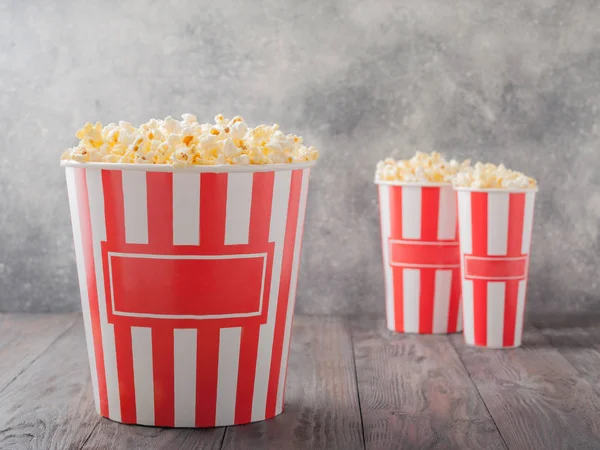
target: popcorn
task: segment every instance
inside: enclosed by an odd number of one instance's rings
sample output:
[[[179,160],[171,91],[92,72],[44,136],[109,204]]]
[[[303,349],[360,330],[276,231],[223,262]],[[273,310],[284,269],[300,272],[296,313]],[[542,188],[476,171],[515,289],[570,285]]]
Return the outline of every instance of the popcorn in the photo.
[[[460,171],[468,168],[470,164],[470,160],[466,160],[460,163],[454,159],[448,162],[439,152],[433,152],[429,154],[418,152],[409,160],[396,160],[389,158],[379,162],[376,167],[376,181],[395,181],[413,183],[450,183],[455,175]],[[311,151],[312,147],[307,150]]]
[[[454,186],[459,187],[468,187],[482,189],[496,188],[503,189],[533,189],[537,187],[536,180],[521,173],[508,169],[502,164],[497,166],[493,164],[484,164],[478,161],[473,168],[471,167],[458,173],[453,181]]]
[[[163,120],[152,119],[137,128],[127,122],[112,123],[103,128],[100,123],[87,123],[75,134],[80,140],[78,145],[62,153],[61,160],[65,161],[140,164],[170,164],[176,167],[185,167],[191,165],[248,165],[296,163],[314,161],[318,159],[320,153],[313,147],[305,147],[301,137],[281,132],[278,125],[261,125],[251,129],[240,115],[230,120],[221,114],[214,117],[215,124],[199,124],[195,115],[183,113],[181,122],[169,116]]]

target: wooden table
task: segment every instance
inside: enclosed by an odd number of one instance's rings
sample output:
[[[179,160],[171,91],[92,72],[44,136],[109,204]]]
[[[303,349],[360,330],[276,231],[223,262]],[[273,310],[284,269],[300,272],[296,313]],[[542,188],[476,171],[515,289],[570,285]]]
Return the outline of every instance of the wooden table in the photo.
[[[460,335],[442,336],[398,335],[386,330],[382,319],[309,316],[295,318],[284,414],[270,421],[242,426],[202,430],[184,429],[164,429],[122,425],[100,418],[94,411],[82,320],[79,315],[28,315],[0,314],[0,449],[189,449],[419,449],[424,448],[497,449],[600,449],[600,321],[583,326],[559,320],[550,326],[526,327],[524,347],[512,350],[483,350],[464,346]]]

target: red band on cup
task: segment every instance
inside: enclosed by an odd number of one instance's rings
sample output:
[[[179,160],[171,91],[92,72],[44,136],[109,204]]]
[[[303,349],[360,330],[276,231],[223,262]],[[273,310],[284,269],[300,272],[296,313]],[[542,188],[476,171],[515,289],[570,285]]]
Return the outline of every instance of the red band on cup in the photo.
[[[480,257],[469,255],[464,255],[464,277],[467,279],[479,279],[495,281],[522,280],[526,278],[528,257],[527,255],[516,257]]]

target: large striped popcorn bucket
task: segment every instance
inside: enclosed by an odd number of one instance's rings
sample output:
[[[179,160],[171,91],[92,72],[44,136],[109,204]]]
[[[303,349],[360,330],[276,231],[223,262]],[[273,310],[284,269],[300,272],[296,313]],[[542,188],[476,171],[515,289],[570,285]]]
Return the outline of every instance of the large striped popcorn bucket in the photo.
[[[461,309],[459,243],[457,233],[456,208],[456,196],[450,184],[420,184],[377,181],[379,193],[386,301],[387,327],[392,331],[421,334],[458,332],[462,330],[460,307]]]
[[[521,190],[457,188],[459,219],[464,317],[464,336],[467,344],[491,348],[508,348],[521,346],[522,337],[528,269],[536,189]]]
[[[168,427],[210,427],[240,424],[272,418],[282,412],[285,382],[310,169],[312,163],[259,166],[206,166],[177,169],[167,166],[67,162],[65,166],[84,319],[95,402],[99,414],[117,422]]]

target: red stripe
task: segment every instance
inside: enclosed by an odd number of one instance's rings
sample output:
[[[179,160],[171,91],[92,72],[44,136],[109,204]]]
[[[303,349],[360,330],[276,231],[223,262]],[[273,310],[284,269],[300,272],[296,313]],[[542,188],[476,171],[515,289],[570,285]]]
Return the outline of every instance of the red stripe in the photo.
[[[86,169],[74,169],[75,183],[81,231],[84,263],[91,320],[92,334],[96,363],[98,382],[98,388],[100,404],[100,412],[102,416],[109,417],[106,379],[101,330],[100,321],[99,304],[96,281],[96,271],[93,250],[93,241],[91,220],[86,173]]]
[[[505,293],[504,321],[503,338],[503,346],[513,346],[514,344],[516,318],[517,308],[518,288],[520,280],[511,280],[506,282]]]
[[[421,240],[426,241],[437,241],[438,239],[439,206],[440,196],[440,187],[421,187]]]
[[[216,247],[220,247],[224,245],[226,225],[227,185],[228,175],[225,173],[221,174],[211,173],[201,173],[200,202],[200,244],[203,248]]]
[[[402,239],[402,186],[388,186],[389,193],[390,229],[390,239]],[[396,331],[400,332],[404,332],[403,301],[403,269],[399,267],[392,267],[393,286],[394,318]],[[391,262],[391,253],[390,260]]]
[[[121,420],[125,423],[136,423],[135,389],[133,371],[133,362],[131,332],[130,327],[116,324],[114,326],[117,368],[121,409]],[[122,177],[122,172],[115,170],[102,170],[103,191],[104,195],[107,242],[113,243],[115,250],[125,244],[124,208]]]
[[[270,223],[273,193],[274,179],[275,172],[261,172],[253,174],[252,201],[250,219],[250,225],[249,244],[252,246],[259,243],[259,248],[265,247],[263,244],[269,241]]]
[[[158,325],[152,328],[152,347],[154,392],[155,426],[174,427],[174,328]],[[148,231],[148,244],[145,248],[150,252],[159,254],[170,250],[173,244],[173,173],[149,172],[146,175],[147,197]]]
[[[152,348],[153,368],[154,390],[155,426],[174,427],[174,331],[172,327],[157,327],[152,327]]]
[[[102,170],[103,189],[105,206],[105,219],[106,225],[107,241],[116,244],[125,244],[124,210],[123,190],[122,177],[122,172],[115,170]]]
[[[487,225],[487,216],[488,200],[487,193],[483,192],[471,192],[472,224],[472,248],[474,256],[487,256],[487,236],[488,232]]]
[[[405,327],[404,326],[404,322],[403,305],[404,301],[403,284],[403,277],[404,269],[401,267],[392,267],[393,281],[394,305],[394,310],[395,330],[399,332],[403,332]]]
[[[483,192],[471,192],[472,239],[473,255],[482,256],[487,256],[487,212],[488,200],[487,193]],[[473,300],[474,320],[474,336],[475,344],[485,346],[487,341],[487,282],[484,280],[473,280],[473,287],[474,296]]]
[[[473,280],[474,304],[474,340],[476,345],[485,346],[487,345],[487,281],[483,280]]]
[[[220,330],[217,326],[208,326],[198,330],[197,343],[197,362],[196,385],[196,427],[214,427],[216,422],[216,411],[217,391],[218,369]]]
[[[216,412],[220,329],[217,323],[213,326],[209,325],[198,328],[197,357],[196,400],[196,427],[214,427],[216,422]],[[222,250],[224,244],[226,225],[227,186],[228,174],[221,174],[203,173],[200,177],[200,244],[202,248],[209,249]]]
[[[436,269],[422,268],[420,270],[420,286],[419,309],[419,333],[433,333],[433,327],[434,305],[435,279]]]
[[[165,172],[149,172],[146,174],[147,196],[148,234],[148,250],[160,253],[162,249],[169,250],[173,244],[173,174]]]
[[[124,423],[136,423],[135,385],[134,381],[133,360],[131,327],[114,324],[116,356],[121,408],[121,421]]]
[[[459,309],[460,302],[461,288],[460,269],[453,269],[452,272],[451,290],[450,294],[448,316],[448,333],[457,332]]]
[[[509,212],[508,235],[508,251],[507,256],[521,256],[523,230],[525,210],[525,193],[511,193],[509,199]]]
[[[389,207],[390,217],[390,238],[395,239],[402,239],[402,186],[389,186],[389,205],[385,205]]]
[[[236,397],[235,424],[247,423],[251,421],[254,388],[260,329],[260,325],[250,325],[242,328],[238,374],[238,381]],[[259,250],[268,242],[269,237],[274,180],[274,172],[254,173],[253,179],[249,237],[249,250],[255,248]]]
[[[260,326],[247,326],[242,328],[240,350],[238,374],[238,380],[236,396],[235,425],[240,424],[247,423],[251,421],[254,386],[256,370]]]
[[[509,200],[508,248],[507,256],[520,256],[522,248],[522,240],[525,210],[525,193],[511,193]],[[504,346],[514,346],[519,281],[506,281],[505,298],[504,319],[503,342]]]
[[[287,310],[288,305],[295,243],[300,196],[302,181],[302,170],[294,170],[292,174],[289,198],[284,247],[282,259],[282,266],[275,324],[272,354],[267,397],[266,410],[266,418],[275,416],[277,395],[285,329]]]

